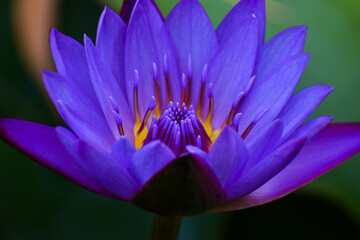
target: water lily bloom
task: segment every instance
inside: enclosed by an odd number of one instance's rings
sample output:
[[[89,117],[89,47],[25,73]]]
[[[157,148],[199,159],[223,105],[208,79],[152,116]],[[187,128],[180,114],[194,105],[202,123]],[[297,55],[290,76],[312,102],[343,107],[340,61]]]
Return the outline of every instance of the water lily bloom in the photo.
[[[112,198],[128,202],[148,211],[167,216],[185,216],[198,214],[208,211],[216,212],[237,210],[266,203],[290,193],[331,169],[360,151],[360,123],[331,123],[332,117],[322,116],[303,123],[334,88],[324,85],[315,85],[292,94],[311,56],[303,51],[307,28],[303,26],[292,27],[281,32],[265,43],[265,0],[243,0],[234,7],[215,31],[205,11],[197,0],[181,0],[164,20],[154,1],[148,0],[127,1],[121,12],[121,16],[106,7],[99,20],[95,45],[85,34],[83,45],[53,29],[50,33],[50,45],[57,72],[43,71],[43,81],[51,99],[69,128],[44,126],[40,124],[14,119],[0,119],[0,135],[2,139],[37,162],[91,191]]]

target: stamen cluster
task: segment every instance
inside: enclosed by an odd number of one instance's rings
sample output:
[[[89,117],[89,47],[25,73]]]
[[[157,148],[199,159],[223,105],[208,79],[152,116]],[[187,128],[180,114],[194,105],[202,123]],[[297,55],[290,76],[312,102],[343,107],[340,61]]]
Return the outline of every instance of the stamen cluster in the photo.
[[[211,141],[200,121],[197,117],[196,113],[192,104],[188,109],[184,102],[181,107],[179,102],[176,103],[170,102],[158,120],[154,115],[148,135],[144,142],[144,144],[157,140],[161,141],[169,147],[177,155],[186,152],[186,145],[193,145],[205,151],[209,151],[211,145]]]

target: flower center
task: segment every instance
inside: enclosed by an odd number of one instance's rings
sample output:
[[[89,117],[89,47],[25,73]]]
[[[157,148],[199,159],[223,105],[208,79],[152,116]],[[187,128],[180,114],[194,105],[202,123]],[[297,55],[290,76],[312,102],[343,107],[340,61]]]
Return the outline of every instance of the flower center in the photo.
[[[166,96],[161,96],[160,91],[159,75],[156,63],[153,63],[153,71],[154,93],[149,103],[147,110],[142,118],[140,116],[138,96],[139,80],[139,73],[135,68],[134,73],[134,89],[133,98],[135,122],[134,126],[135,146],[138,150],[144,145],[155,140],[159,140],[168,146],[178,156],[186,151],[186,145],[193,145],[207,152],[210,150],[212,144],[219,135],[225,126],[231,127],[237,132],[242,113],[239,112],[239,108],[254,82],[255,76],[250,79],[246,88],[235,97],[230,111],[221,126],[215,129],[212,128],[212,123],[214,108],[213,83],[206,84],[207,70],[207,64],[204,65],[196,108],[191,103],[192,79],[191,56],[189,54],[187,74],[183,73],[181,80],[181,106],[179,102],[173,103],[171,84],[166,55],[164,55],[163,70],[163,74],[165,81]],[[113,108],[113,113],[120,135],[124,135],[124,131],[118,108],[110,96],[110,102]],[[267,113],[267,109],[263,109],[252,121],[244,131],[240,134],[243,139],[247,136],[257,122]],[[168,106],[162,111],[160,105],[162,97],[165,97]],[[202,115],[205,106],[204,103],[206,98],[208,98],[208,108],[204,117],[202,119]]]
[[[152,141],[159,140],[165,144],[177,155],[186,152],[186,145],[193,145],[205,151],[209,151],[211,144],[211,140],[207,134],[202,124],[198,118],[192,104],[188,109],[184,102],[181,107],[178,101],[176,104],[170,102],[158,120],[154,116],[147,137],[144,142],[144,145]]]

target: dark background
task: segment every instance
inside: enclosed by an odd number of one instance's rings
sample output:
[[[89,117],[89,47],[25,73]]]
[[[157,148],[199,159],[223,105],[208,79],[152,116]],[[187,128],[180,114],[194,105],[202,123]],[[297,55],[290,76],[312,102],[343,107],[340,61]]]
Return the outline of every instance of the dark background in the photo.
[[[149,239],[153,215],[136,208],[127,203],[117,201],[88,192],[26,158],[0,141],[0,239]],[[206,214],[184,219],[179,239],[343,239],[358,238],[360,234],[360,156],[351,159],[334,170],[293,194],[263,206],[230,213],[216,214]],[[331,94],[312,116],[329,115],[335,116],[335,122],[350,121],[360,121],[360,49],[359,45],[360,29],[360,1],[354,0],[267,0],[267,40],[283,29],[296,25],[309,25],[305,51],[313,54],[298,89],[317,84],[328,84],[336,87],[335,91]],[[27,21],[21,18],[23,14],[19,11],[26,1],[11,1],[1,0],[0,5],[0,117],[18,118],[54,126],[63,124],[43,90],[39,76],[41,68],[51,69],[52,63],[46,54],[49,45],[44,46],[44,51],[32,47],[32,38],[42,37],[26,25]],[[94,40],[98,19],[105,4],[118,12],[122,1],[95,0],[61,0],[51,9],[46,10],[48,14],[42,21],[81,42],[85,32]],[[207,0],[202,2],[215,27],[236,2],[235,0]],[[159,0],[157,2],[165,16],[177,1]],[[28,0],[33,2],[33,9],[26,8],[27,12],[37,15],[39,10],[36,5],[41,0]],[[30,30],[30,35],[23,35],[24,29]],[[42,30],[47,34],[49,28]]]

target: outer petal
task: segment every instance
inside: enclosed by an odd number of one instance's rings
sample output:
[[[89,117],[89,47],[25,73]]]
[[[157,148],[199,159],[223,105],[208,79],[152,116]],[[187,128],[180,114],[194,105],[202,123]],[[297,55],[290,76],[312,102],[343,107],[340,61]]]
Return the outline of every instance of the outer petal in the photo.
[[[230,186],[226,189],[224,189],[227,197],[227,199],[234,199],[248,194],[252,192],[257,189],[286,167],[294,158],[298,153],[306,139],[300,138],[289,142],[283,145],[276,150],[248,171],[246,172]]]
[[[260,161],[273,151],[280,141],[283,130],[283,123],[279,120],[277,120],[260,132],[252,141],[247,144],[247,147],[249,151],[249,158],[244,171],[247,171],[256,165]]]
[[[223,187],[228,184],[228,181],[232,179],[236,175],[238,176],[242,171],[247,161],[249,153],[243,141],[239,135],[235,131],[228,127],[225,127],[215,142],[210,151],[206,160],[215,173]]]
[[[165,21],[165,24],[168,30],[171,39],[174,44],[174,48],[179,66],[180,73],[184,73],[189,75],[188,58],[189,54],[191,55],[192,85],[186,87],[192,91],[191,103],[196,106],[199,96],[201,82],[202,72],[204,65],[209,63],[211,58],[218,48],[218,44],[215,32],[210,20],[200,3],[196,0],[182,0],[177,4],[169,14]]]
[[[256,63],[255,70],[256,80],[255,85],[261,82],[271,70],[287,58],[303,52],[306,34],[307,28],[306,26],[296,26],[285,30],[281,32],[271,39],[260,49]]]
[[[136,188],[135,180],[131,177],[129,173],[124,167],[121,163],[114,158],[107,152],[93,147],[85,142],[80,140],[74,145],[75,158],[79,165],[90,175],[94,177],[99,182],[107,189],[119,197],[123,199],[127,199],[135,192]]]
[[[133,155],[135,154],[136,150],[132,143],[131,143],[127,137],[121,136],[119,140],[114,143],[112,148],[111,155],[118,161],[127,169],[131,161]]]
[[[360,151],[360,123],[335,123],[328,126],[306,144],[296,158],[281,172],[268,182],[258,189],[250,194],[241,198],[226,203],[216,209],[217,212],[224,211],[231,211],[263,204],[274,200],[292,192],[333,168]]]
[[[112,113],[113,107],[109,98],[112,97],[117,105],[120,111],[120,116],[122,119],[126,136],[132,139],[133,137],[133,124],[134,122],[133,117],[126,99],[122,93],[120,88],[116,79],[109,68],[100,58],[97,52],[95,47],[89,38],[86,36],[84,37],[85,47],[86,53],[90,70],[91,79],[95,88],[95,90],[107,121],[110,128],[115,138],[117,139],[120,137],[118,128],[115,121],[114,117]]]
[[[81,138],[101,147],[108,149],[110,148],[114,139],[109,129],[105,118],[102,112],[93,104],[85,93],[72,81],[67,81],[59,74],[52,72],[43,71],[43,80],[46,88],[53,102],[59,111],[60,114],[69,127]],[[70,108],[65,110],[64,105],[68,106]]]
[[[98,101],[92,84],[90,78],[84,47],[79,43],[73,39],[67,36],[59,33],[56,29],[52,28],[50,32],[50,46],[52,53],[53,57],[57,70],[61,75],[66,76],[65,80],[73,82],[77,86],[84,91],[94,104],[98,107]]]
[[[180,83],[177,65],[171,42],[161,17],[151,1],[147,0],[139,0],[136,4],[132,17],[129,23],[128,30],[126,35],[125,54],[126,85],[127,89],[128,101],[132,109],[133,106],[134,80],[134,71],[138,69],[139,77],[139,91],[138,89],[140,116],[144,115],[152,96],[155,96],[154,92],[153,71],[153,63],[156,63],[160,84],[161,100],[161,104],[164,108],[166,99],[166,88],[164,72],[164,55],[167,55],[167,66],[169,73],[172,91],[173,101],[180,101]]]
[[[106,6],[100,18],[97,31],[96,48],[104,63],[108,65],[111,69],[113,74],[116,78],[123,95],[126,96],[125,74],[124,65],[124,49],[125,43],[126,25],[118,15],[107,7]]]
[[[286,141],[290,139],[295,139],[301,137],[305,137],[309,140],[308,141],[312,138],[327,126],[334,118],[335,117],[327,116],[322,116],[309,121],[297,129],[294,133],[290,135]],[[282,140],[286,140],[283,137]]]
[[[251,90],[240,107],[239,111],[243,113],[239,123],[239,131],[242,132],[249,126],[260,113],[267,109],[268,111],[252,129],[247,139],[250,139],[254,136],[270,122],[274,119],[284,106],[294,90],[308,62],[310,55],[301,53],[287,59],[279,66],[271,71],[263,81],[262,84],[255,85]]]
[[[56,133],[55,128],[39,124],[21,120],[9,119],[0,119],[0,138],[4,141],[32,159],[36,162],[52,170],[62,176],[91,191],[106,196],[115,197],[94,180],[85,172],[83,170],[69,154],[60,142]]]
[[[199,158],[195,158],[191,155],[185,155],[172,161],[150,179],[130,200],[135,205],[146,210],[167,216],[183,216],[199,214],[204,212],[219,204],[225,200],[225,195],[219,181],[212,170],[204,160]]]
[[[214,105],[214,116],[212,124],[215,128],[221,125],[230,111],[232,103],[237,95],[244,90],[250,79],[253,69],[256,56],[257,42],[256,18],[250,14],[228,35],[226,41],[222,42],[217,53],[215,55],[209,65],[208,83],[213,83]]]
[[[139,188],[144,184],[155,174],[159,171],[166,165],[174,159],[175,159],[175,155],[173,153],[167,146],[163,144],[159,141],[155,141],[146,145],[143,147],[133,155],[129,168],[130,173],[134,176]]]
[[[294,95],[290,97],[289,101],[286,104],[277,117],[281,119],[285,124],[286,122],[282,138],[285,139],[297,129],[310,115],[316,108],[327,96],[334,88],[329,86],[323,85],[315,85],[302,90]]]
[[[258,44],[260,47],[264,43],[265,29],[265,0],[242,0],[231,10],[218,27],[216,31],[217,36],[220,43],[223,42],[239,23],[243,21],[249,14],[255,14],[257,18],[258,38]]]

